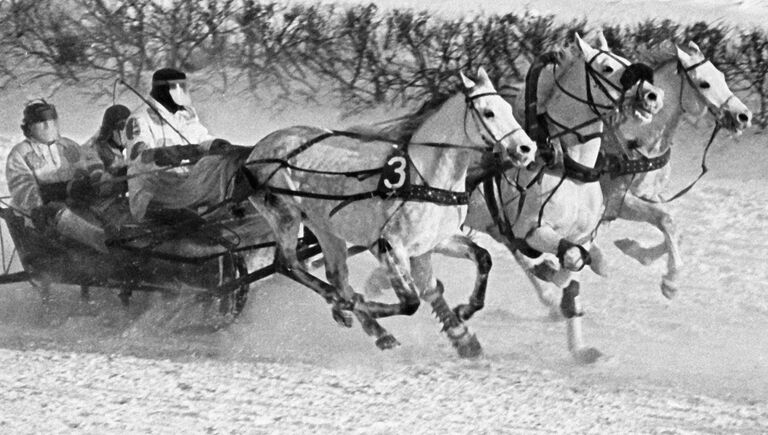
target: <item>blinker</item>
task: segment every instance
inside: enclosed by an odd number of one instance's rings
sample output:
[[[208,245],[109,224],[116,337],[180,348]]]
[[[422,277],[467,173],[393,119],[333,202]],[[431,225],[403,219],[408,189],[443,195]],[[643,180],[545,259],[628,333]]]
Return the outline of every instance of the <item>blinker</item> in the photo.
[[[649,66],[643,63],[633,63],[627,67],[625,71],[622,74],[620,81],[622,88],[625,91],[635,85],[638,81],[642,80],[652,84],[654,80],[653,75],[653,69]]]

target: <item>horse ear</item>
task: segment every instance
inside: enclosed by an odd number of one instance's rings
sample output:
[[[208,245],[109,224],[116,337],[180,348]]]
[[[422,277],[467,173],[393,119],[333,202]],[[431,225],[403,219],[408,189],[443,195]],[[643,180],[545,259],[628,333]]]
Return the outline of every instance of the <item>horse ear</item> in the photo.
[[[492,82],[491,81],[487,73],[484,68],[484,67],[480,66],[478,69],[477,75],[479,80],[477,81],[480,83],[486,84],[490,84]]]
[[[695,42],[691,41],[689,41],[687,45],[691,53],[692,54],[697,53],[701,53],[701,51],[699,47]]]
[[[601,50],[608,51],[610,50],[607,40],[602,30],[601,29],[598,33],[598,41],[599,47]]]
[[[691,57],[688,53],[677,45],[675,45],[676,50],[677,52],[677,56],[680,61],[683,65],[687,66],[692,64]]]
[[[463,74],[460,70],[459,74],[463,85],[466,90],[470,90],[476,86],[475,82],[470,79]]]
[[[582,54],[584,58],[588,59],[592,57],[595,50],[586,42],[582,39],[578,33],[574,33],[574,39]]]

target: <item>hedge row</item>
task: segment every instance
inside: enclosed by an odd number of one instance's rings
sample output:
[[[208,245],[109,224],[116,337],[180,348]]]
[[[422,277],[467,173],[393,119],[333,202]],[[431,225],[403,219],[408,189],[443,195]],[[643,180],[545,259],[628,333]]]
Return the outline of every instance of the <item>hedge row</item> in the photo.
[[[205,81],[214,92],[247,92],[282,100],[288,97],[291,101],[333,97],[354,110],[386,103],[411,103],[456,87],[456,72],[484,65],[493,78],[509,75],[522,81],[528,64],[535,56],[558,45],[576,31],[584,34],[596,28],[585,21],[558,22],[553,15],[517,14],[468,16],[456,19],[439,18],[423,11],[397,9],[381,10],[373,4],[357,6],[270,3],[251,0],[126,0],[0,0],[0,47],[5,55],[0,61],[0,88],[44,79],[55,87],[84,84],[95,95],[112,92],[116,78],[140,87],[150,71],[162,66],[174,66],[212,79]],[[663,42],[694,40],[725,74],[732,86],[754,101],[757,124],[768,126],[768,34],[762,30],[731,28],[720,23],[681,24],[668,20],[601,26],[614,50],[630,58],[638,49],[651,48]]]

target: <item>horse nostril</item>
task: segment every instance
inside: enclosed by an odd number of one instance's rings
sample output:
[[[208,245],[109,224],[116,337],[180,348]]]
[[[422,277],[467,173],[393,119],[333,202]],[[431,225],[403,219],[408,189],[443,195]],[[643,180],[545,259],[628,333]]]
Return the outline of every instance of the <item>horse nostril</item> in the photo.
[[[529,146],[525,145],[521,145],[519,149],[522,154],[527,154],[531,152],[531,148]]]
[[[748,122],[750,118],[748,115],[744,113],[740,113],[739,115],[738,113],[738,120],[743,123],[744,123]]]
[[[650,101],[656,101],[657,99],[658,98],[656,93],[655,92],[651,92],[647,94],[646,98]]]

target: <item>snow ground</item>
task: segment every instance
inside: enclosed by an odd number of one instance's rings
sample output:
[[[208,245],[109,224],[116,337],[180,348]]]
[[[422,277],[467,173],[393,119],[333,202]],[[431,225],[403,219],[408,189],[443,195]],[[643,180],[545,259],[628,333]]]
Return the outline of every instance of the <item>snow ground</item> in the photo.
[[[766,183],[765,136],[749,132],[735,141],[724,136],[715,143],[710,159],[713,170],[693,191],[672,206],[683,235],[682,253],[686,262],[680,295],[674,302],[663,298],[658,288],[664,262],[645,267],[620,254],[610,241],[628,236],[649,244],[661,239],[650,227],[619,221],[601,230],[599,240],[615,266],[610,279],[587,275],[583,283],[586,339],[608,356],[593,367],[573,364],[565,348],[564,324],[550,321],[521,273],[501,247],[489,241],[494,258],[486,306],[469,324],[484,346],[485,357],[477,361],[459,361],[425,306],[412,318],[387,319],[383,323],[404,345],[391,352],[379,352],[358,327],[346,331],[335,326],[327,306],[313,293],[279,276],[256,284],[245,312],[234,326],[212,333],[201,307],[187,299],[166,300],[157,295],[139,295],[126,311],[111,291],[97,291],[92,304],[82,303],[75,288],[57,287],[48,310],[44,310],[35,291],[26,284],[0,286],[0,357],[3,366],[0,396],[0,431],[15,433],[52,432],[247,433],[401,433],[491,433],[765,433],[768,429],[768,298]],[[700,151],[708,132],[686,129],[674,152],[675,186],[681,186],[697,174]],[[446,285],[449,303],[464,301],[473,283],[471,263],[439,258],[435,269]],[[374,261],[365,256],[351,260],[353,283],[358,289]]]

